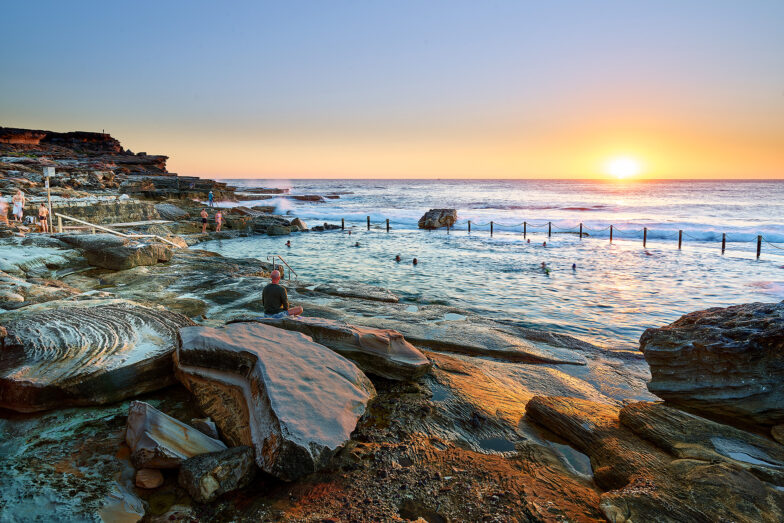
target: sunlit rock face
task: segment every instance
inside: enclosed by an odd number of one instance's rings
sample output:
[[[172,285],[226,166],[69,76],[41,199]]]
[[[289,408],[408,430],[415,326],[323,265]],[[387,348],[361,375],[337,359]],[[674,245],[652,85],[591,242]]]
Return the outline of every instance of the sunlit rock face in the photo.
[[[527,419],[548,429],[590,457],[595,482],[604,491],[599,506],[609,522],[651,521],[674,522],[732,521],[781,521],[784,517],[783,466],[784,452],[779,445],[765,438],[658,404],[645,402],[629,404],[621,409],[612,406],[574,398],[535,396],[526,405]]]
[[[289,317],[280,319],[259,319],[264,323],[285,329],[299,332],[309,335],[315,341],[332,349],[354,362],[365,372],[390,379],[408,381],[413,380],[427,373],[431,366],[430,361],[417,349],[405,340],[399,332],[393,330],[356,327],[337,320],[305,317]]]
[[[4,314],[2,321],[7,331],[3,356],[0,360],[0,407],[23,412],[32,412],[67,406],[101,405],[162,388],[173,383],[172,354],[175,348],[177,329],[194,323],[180,314],[148,308],[123,300],[90,300],[78,302],[55,301]]]
[[[743,423],[774,425],[784,422],[784,301],[778,304],[755,303],[723,308],[714,308],[688,314],[666,327],[645,330],[639,344],[651,369],[652,379],[648,386],[650,391],[668,402],[691,410]]]
[[[147,403],[139,401],[134,401],[130,403],[126,431],[126,442],[130,448],[132,461],[137,468],[176,468],[187,459],[204,454],[226,450],[226,445],[220,441],[212,438],[189,426],[159,411]]]
[[[442,227],[453,226],[457,219],[457,213],[456,209],[430,209],[418,220],[418,227],[421,229],[437,229]]]
[[[284,480],[292,480],[322,468],[337,450],[347,442],[359,419],[365,411],[367,402],[376,395],[371,382],[354,364],[305,335],[258,323],[234,323],[221,328],[187,327],[180,330],[181,343],[175,357],[177,378],[193,393],[201,409],[215,421],[223,438],[232,446],[245,445],[252,446],[256,454],[256,462],[263,470]]]

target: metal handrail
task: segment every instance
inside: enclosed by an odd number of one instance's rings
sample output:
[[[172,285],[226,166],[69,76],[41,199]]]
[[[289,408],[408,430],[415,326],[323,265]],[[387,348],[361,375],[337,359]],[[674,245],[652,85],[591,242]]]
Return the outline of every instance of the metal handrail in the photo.
[[[64,219],[76,222],[86,226],[125,238],[133,239],[144,238],[154,238],[158,240],[171,245],[177,248],[181,248],[180,246],[173,242],[157,235],[127,234],[105,227],[59,213],[52,213],[60,219]],[[58,225],[59,230],[63,228]]]
[[[274,254],[266,258],[269,262],[271,259],[273,271],[275,269],[275,265],[274,261],[277,256],[280,260],[288,269],[286,273],[287,279],[290,283],[291,281],[290,274],[294,273],[296,282],[298,279],[298,274],[290,266],[283,257],[278,254]]]

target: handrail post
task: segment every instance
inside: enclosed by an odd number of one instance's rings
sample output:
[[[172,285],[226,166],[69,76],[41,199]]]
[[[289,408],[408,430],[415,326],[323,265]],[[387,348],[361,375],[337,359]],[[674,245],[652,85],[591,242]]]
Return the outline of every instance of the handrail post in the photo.
[[[524,221],[523,224],[523,232],[524,238],[526,238],[527,232],[527,222]]]
[[[679,229],[678,234],[678,250],[681,250],[682,244],[682,235],[683,231]]]
[[[647,239],[647,227],[644,227],[643,234],[644,232],[643,241],[643,247],[646,247]]]
[[[468,232],[470,235],[471,229],[471,220],[468,220]]]
[[[723,255],[725,253],[726,245],[726,233],[723,233],[722,236],[722,247],[721,249]]]
[[[389,218],[387,218],[386,221],[386,232],[388,233],[390,230]]]
[[[583,226],[582,221],[579,225],[579,236],[581,240],[583,236]]]
[[[613,239],[613,225],[611,225],[610,228],[610,243],[612,243]]]
[[[490,232],[491,238],[493,235],[494,222],[490,221]]]
[[[552,233],[551,228],[552,230],[552,226],[551,222],[548,222],[548,238],[550,238]]]
[[[370,228],[370,216],[367,216],[367,229],[369,232]]]
[[[58,232],[61,233],[63,232],[63,227],[62,218],[61,216],[57,216],[58,224]]]
[[[759,257],[760,259],[761,251],[762,236],[758,234],[757,238],[757,251],[756,255],[758,259]]]

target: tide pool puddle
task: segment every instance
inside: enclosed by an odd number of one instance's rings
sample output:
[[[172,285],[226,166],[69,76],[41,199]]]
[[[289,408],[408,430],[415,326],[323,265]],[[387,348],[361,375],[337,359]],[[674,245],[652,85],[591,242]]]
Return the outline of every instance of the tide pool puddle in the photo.
[[[513,443],[507,439],[501,438],[484,438],[478,440],[479,446],[484,450],[488,450],[498,452],[505,452],[514,451],[515,447]]]
[[[410,305],[406,307],[405,311],[409,313],[413,313],[418,312],[419,308],[415,305]]]
[[[764,451],[742,442],[723,439],[721,438],[710,438],[715,450],[721,454],[735,460],[750,464],[781,469],[784,464],[778,463],[767,455]]]
[[[575,472],[582,476],[591,477],[593,474],[590,459],[588,456],[574,449],[568,445],[558,443],[551,441],[547,441],[548,445],[554,449],[558,455],[562,457],[565,464]]]
[[[447,321],[461,321],[466,319],[466,316],[464,315],[453,313],[446,313],[444,316],[444,320]]]

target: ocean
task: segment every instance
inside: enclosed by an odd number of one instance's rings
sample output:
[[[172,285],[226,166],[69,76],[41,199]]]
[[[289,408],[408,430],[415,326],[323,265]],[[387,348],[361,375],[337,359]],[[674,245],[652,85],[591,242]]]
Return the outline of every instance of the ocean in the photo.
[[[517,325],[569,334],[593,343],[618,347],[636,347],[640,334],[648,327],[662,326],[693,310],[757,301],[784,300],[784,181],[632,181],[518,180],[224,180],[239,187],[278,187],[290,189],[290,194],[334,195],[323,202],[302,202],[281,197],[270,200],[219,203],[223,205],[273,205],[278,213],[301,217],[309,226],[346,221],[346,231],[295,234],[287,237],[260,236],[208,242],[199,246],[228,256],[261,258],[279,254],[308,282],[354,280],[389,288],[412,306],[431,303],[446,304]],[[459,220],[454,230],[418,231],[417,220],[430,208],[457,208]],[[757,235],[763,236],[760,259],[756,257]],[[682,249],[678,250],[678,230],[683,230]],[[726,252],[721,251],[722,234],[726,234]],[[366,229],[366,216],[371,216],[371,231]],[[587,237],[578,237],[580,222]]]

